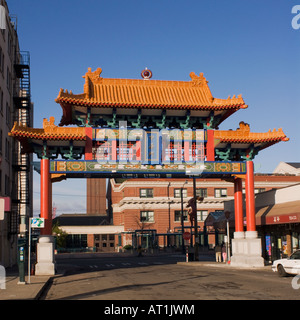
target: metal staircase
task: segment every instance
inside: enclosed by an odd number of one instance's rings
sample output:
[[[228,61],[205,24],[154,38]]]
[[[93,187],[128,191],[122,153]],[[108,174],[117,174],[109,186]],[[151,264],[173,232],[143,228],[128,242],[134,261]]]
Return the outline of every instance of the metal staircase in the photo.
[[[22,153],[20,142],[15,142],[15,150],[13,164],[14,169],[17,176],[17,191],[12,201],[12,203],[18,216],[18,219],[14,219],[14,223],[20,224],[20,228],[13,226],[11,226],[11,233],[21,233],[26,232],[26,223],[27,219],[31,214],[31,189],[30,185],[31,173],[31,155],[27,153]],[[30,76],[30,57],[29,52],[21,52],[16,55],[16,59],[20,59],[14,65],[14,69],[17,80],[14,89],[13,99],[14,105],[14,121],[20,125],[32,127],[31,110],[32,106],[31,101]]]
[[[30,126],[31,124],[30,112],[31,106],[31,99],[30,76],[30,57],[29,52],[20,52],[20,59],[19,63],[14,64],[14,67],[16,76],[19,80],[17,86],[14,91],[14,97],[13,99],[15,108],[20,112],[16,112],[17,119],[14,119],[20,124]]]

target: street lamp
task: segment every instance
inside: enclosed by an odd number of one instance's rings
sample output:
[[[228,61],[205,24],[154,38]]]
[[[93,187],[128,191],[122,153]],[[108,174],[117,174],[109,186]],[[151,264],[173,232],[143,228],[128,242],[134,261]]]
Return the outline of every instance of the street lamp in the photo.
[[[168,189],[167,187],[168,193],[168,212],[169,224],[167,234],[168,232],[167,239],[167,247],[171,246],[170,245],[170,235],[169,235],[171,228],[171,220],[170,205],[170,193],[169,195],[170,187],[171,183],[169,181],[168,183]]]
[[[183,236],[184,232],[184,223],[183,206],[183,186],[187,183],[187,179],[182,186],[180,190],[181,190],[181,219],[182,235],[182,251],[183,255],[185,253],[185,249]]]

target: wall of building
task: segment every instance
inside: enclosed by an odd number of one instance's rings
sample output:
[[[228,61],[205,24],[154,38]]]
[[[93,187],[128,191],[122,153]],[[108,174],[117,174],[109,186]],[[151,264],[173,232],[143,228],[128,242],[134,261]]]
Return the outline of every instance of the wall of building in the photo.
[[[14,199],[18,193],[18,178],[13,166],[14,157],[17,149],[17,143],[8,135],[17,116],[17,112],[14,108],[13,99],[17,81],[14,68],[14,64],[19,56],[19,47],[18,36],[16,30],[16,20],[10,18],[8,7],[6,1],[1,0],[1,5],[5,7],[6,15],[6,29],[0,30],[0,196]],[[1,232],[0,240],[1,262],[5,267],[14,265],[17,261],[17,233],[18,213],[12,204],[11,212],[5,212],[5,220],[0,221],[1,227],[0,234]]]
[[[114,225],[119,225],[123,226],[125,232],[133,232],[136,230],[147,230],[154,229],[159,234],[181,232],[181,221],[175,221],[175,212],[181,212],[181,198],[176,197],[174,193],[182,187],[187,190],[183,198],[183,204],[184,210],[187,210],[186,206],[189,199],[193,197],[193,181],[184,179],[174,179],[170,180],[162,179],[130,179],[125,181],[111,179],[111,197]],[[206,195],[201,203],[197,203],[197,210],[207,215],[212,212],[224,210],[224,201],[234,200],[234,187],[232,182],[216,179],[196,179],[196,189],[206,189]],[[255,175],[255,186],[256,192],[268,191],[274,188],[280,188],[296,184],[300,182],[300,178],[296,176],[264,175]],[[149,222],[141,221],[141,212],[153,212],[153,219]],[[153,189],[152,194],[148,197],[141,196],[141,189]],[[205,216],[202,220],[198,218],[198,226],[200,226],[200,231],[203,233]],[[214,242],[215,236],[210,232],[209,242]],[[190,227],[190,221],[185,221],[183,226]],[[131,238],[127,235],[122,238],[128,242]],[[161,236],[159,245],[164,246],[163,239]],[[220,189],[227,190],[220,193]]]
[[[87,214],[90,215],[105,215],[107,214],[106,209],[106,179],[87,179]]]

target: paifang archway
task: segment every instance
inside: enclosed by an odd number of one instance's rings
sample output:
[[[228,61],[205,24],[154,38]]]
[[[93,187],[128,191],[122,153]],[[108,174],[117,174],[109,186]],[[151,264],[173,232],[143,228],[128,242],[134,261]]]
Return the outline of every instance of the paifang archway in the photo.
[[[164,81],[151,79],[152,73],[147,70],[142,71],[142,79],[111,79],[100,77],[103,69],[99,68],[94,72],[89,68],[87,73],[83,76],[85,80],[83,93],[77,94],[61,89],[55,101],[60,104],[63,113],[59,126],[55,125],[55,118],[44,119],[43,128],[29,128],[16,123],[9,134],[21,142],[24,153],[35,153],[40,160],[41,184],[41,217],[45,219],[45,227],[41,233],[47,235],[51,234],[52,218],[51,211],[51,183],[62,178],[96,177],[105,178],[115,177],[130,178],[179,178],[215,177],[229,179],[235,184],[235,233],[237,239],[256,238],[253,158],[259,151],[281,141],[289,140],[281,129],[260,133],[250,132],[250,125],[241,121],[237,130],[219,130],[218,126],[227,118],[237,111],[248,107],[241,96],[224,99],[214,98],[202,73],[198,76],[194,72],[190,73],[191,81]],[[244,234],[242,199],[242,179],[245,179],[247,230]]]

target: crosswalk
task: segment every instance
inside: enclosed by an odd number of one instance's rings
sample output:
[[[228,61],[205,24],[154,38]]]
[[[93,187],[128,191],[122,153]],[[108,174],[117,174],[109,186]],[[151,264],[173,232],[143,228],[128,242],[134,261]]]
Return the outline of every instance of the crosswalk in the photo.
[[[127,262],[126,263],[110,264],[106,263],[108,264],[92,265],[87,266],[91,269],[97,269],[105,267],[106,268],[126,267],[142,266],[157,265],[162,265],[163,263],[158,261],[156,262],[150,262],[152,263],[143,262],[131,263]]]

